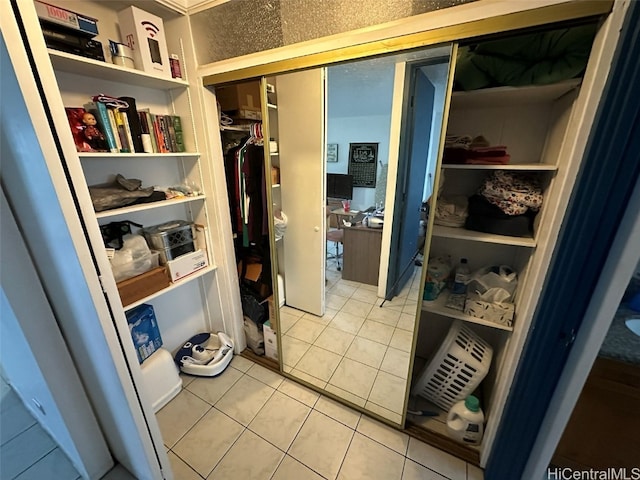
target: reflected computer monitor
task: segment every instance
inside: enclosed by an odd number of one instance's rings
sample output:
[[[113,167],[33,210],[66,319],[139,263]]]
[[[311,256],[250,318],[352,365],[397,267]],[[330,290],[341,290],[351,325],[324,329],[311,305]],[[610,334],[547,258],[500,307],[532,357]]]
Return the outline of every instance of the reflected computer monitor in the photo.
[[[346,199],[352,200],[353,196],[353,176],[346,174],[338,174],[328,173],[326,177],[326,194],[327,198]]]

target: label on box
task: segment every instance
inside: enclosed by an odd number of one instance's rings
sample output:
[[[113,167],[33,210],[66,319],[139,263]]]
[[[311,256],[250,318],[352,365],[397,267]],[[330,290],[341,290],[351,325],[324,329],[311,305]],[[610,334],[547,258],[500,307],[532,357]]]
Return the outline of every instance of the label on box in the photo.
[[[186,254],[167,262],[167,266],[169,270],[172,282],[178,280],[190,274],[207,266],[208,262],[206,252],[198,249],[197,251]]]
[[[97,24],[97,20],[65,9],[42,2],[36,0],[34,3],[37,15],[42,20],[58,24],[75,30],[87,36],[92,37],[98,34]]]

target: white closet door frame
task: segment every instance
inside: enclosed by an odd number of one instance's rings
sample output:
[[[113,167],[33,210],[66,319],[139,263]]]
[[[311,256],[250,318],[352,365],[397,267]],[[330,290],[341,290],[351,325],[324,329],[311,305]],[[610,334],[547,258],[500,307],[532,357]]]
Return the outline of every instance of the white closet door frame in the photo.
[[[115,458],[136,477],[141,479],[172,478],[169,462],[152,406],[143,391],[142,378],[133,343],[121,340],[130,336],[114,281],[103,286],[100,272],[111,268],[105,255],[94,255],[92,250],[103,245],[99,229],[90,222],[95,216],[81,166],[71,135],[55,135],[69,128],[54,72],[41,31],[33,2],[17,2],[19,20],[13,15],[1,15],[0,26],[37,139],[37,144],[21,146],[24,150],[16,152],[17,158],[31,169],[39,169],[44,177],[49,178],[59,205],[49,205],[37,196],[41,193],[36,187],[29,190],[27,173],[14,181],[26,181],[25,196],[15,216],[31,217],[30,222],[23,224],[24,235],[41,276],[41,280],[59,320],[65,336],[77,340],[68,344],[110,448]],[[65,260],[78,267],[82,275],[71,278],[65,274]],[[23,42],[19,25],[21,19],[26,38]],[[54,248],[63,250],[69,258],[56,254]],[[53,229],[52,223],[57,223],[58,232]],[[59,238],[69,242],[60,245]]]

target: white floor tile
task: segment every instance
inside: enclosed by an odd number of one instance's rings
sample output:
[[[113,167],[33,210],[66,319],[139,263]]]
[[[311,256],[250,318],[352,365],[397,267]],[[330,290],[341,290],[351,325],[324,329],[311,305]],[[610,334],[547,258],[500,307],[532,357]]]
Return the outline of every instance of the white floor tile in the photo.
[[[402,480],[447,480],[447,478],[407,458],[405,462]]]
[[[248,428],[283,451],[287,451],[305,420],[311,409],[311,408],[296,400],[282,393],[276,391],[267,402],[250,424]]]
[[[281,451],[249,430],[245,430],[243,434],[219,463],[208,478],[218,480],[261,479],[269,479],[273,474],[280,463],[284,455]]]
[[[357,290],[357,287],[345,284],[341,282],[339,282],[330,289],[328,293],[348,298]]]
[[[418,307],[417,302],[411,301],[407,301],[403,307],[402,309],[402,313],[408,314],[414,317],[416,316],[417,310]]]
[[[484,480],[484,473],[482,469],[474,465],[467,463],[467,480]]]
[[[338,365],[342,357],[332,352],[319,348],[315,346],[311,346],[307,352],[305,353],[296,366],[296,370],[299,370],[321,380],[326,382],[330,379]]]
[[[402,432],[369,417],[362,415],[356,429],[360,433],[403,455],[406,455],[409,440],[409,436]]]
[[[325,325],[328,325],[338,312],[338,310],[329,308],[325,308],[325,313],[321,316],[314,315],[310,313],[307,313],[301,318]]]
[[[271,480],[323,480],[323,477],[322,477],[304,465],[288,455],[285,456]]]
[[[177,396],[160,410],[156,415],[162,435],[164,444],[171,448],[178,440],[199,421],[211,407],[208,403],[187,390],[182,390]]]
[[[362,398],[367,398],[372,388],[374,382],[379,370],[347,358],[343,358],[332,376],[329,380],[329,384],[334,385],[339,388],[346,390]]]
[[[333,294],[327,293],[325,297],[325,306],[332,309],[339,310],[342,308],[348,299],[345,297],[338,296]]]
[[[308,343],[313,343],[323,331],[325,327],[324,325],[302,318],[287,332],[287,335]]]
[[[301,318],[304,314],[304,312],[295,308],[290,307],[290,306],[285,305],[281,307],[280,308],[280,313],[284,313],[290,315],[291,315],[297,318]]]
[[[370,394],[368,400],[387,409],[399,414],[403,412],[405,391],[407,387],[407,381],[393,375],[380,371],[375,380]]]
[[[335,479],[351,441],[354,431],[340,423],[316,411],[312,411],[295,440],[288,453],[294,458],[321,475],[330,480]]]
[[[355,336],[347,332],[331,327],[326,327],[319,337],[315,340],[314,345],[321,348],[328,350],[339,355],[344,355],[350,346]]]
[[[367,319],[376,321],[392,327],[396,326],[400,318],[401,312],[393,309],[374,307],[370,312]]]
[[[308,373],[301,371],[297,369],[293,369],[290,374],[297,379],[308,383],[320,389],[324,389],[327,385],[327,382],[308,374]]]
[[[366,288],[366,287],[361,287],[350,297],[353,299],[372,304],[373,306],[378,300],[377,292]]]
[[[383,361],[380,367],[381,370],[404,379],[407,379],[410,360],[410,353],[394,348],[390,346],[388,348]]]
[[[275,390],[261,382],[246,375],[239,379],[234,385],[214,406],[220,410],[245,426],[249,424],[271,396]]]
[[[254,363],[251,361],[239,355],[234,355],[230,365],[238,370],[242,372],[246,372]]]
[[[173,452],[169,451],[167,454],[170,462],[172,471],[175,479],[186,480],[202,480],[202,477],[193,469]]]
[[[364,407],[366,403],[366,399],[359,397],[355,395],[349,391],[344,390],[331,384],[326,384],[325,391],[334,395],[342,400],[349,402],[355,405],[360,407]]]
[[[35,424],[28,429],[4,444],[0,450],[0,478],[12,479],[33,465],[35,460],[43,458],[49,453],[53,451],[57,446],[39,424]]]
[[[370,303],[360,301],[353,299],[349,299],[342,308],[341,311],[360,317],[365,318],[369,315],[373,307]]]
[[[56,448],[15,478],[15,480],[52,479],[74,479],[81,478],[79,474],[70,461],[60,448]]]
[[[289,379],[285,379],[283,383],[278,388],[279,391],[296,400],[297,400],[310,407],[314,406],[320,396],[320,394],[301,385]]]
[[[186,389],[212,405],[216,403],[237,381],[244,374],[234,368],[227,368],[223,373],[215,377],[191,377],[194,379],[187,385]]]
[[[393,412],[387,409],[369,401],[367,401],[364,406],[365,409],[373,414],[376,414],[385,419],[388,420],[397,425],[401,425],[402,421],[402,417],[401,413]]]
[[[277,389],[282,382],[284,381],[284,377],[277,373],[258,364],[254,364],[246,373],[248,375],[275,389]]]
[[[281,310],[279,316],[280,325],[282,334],[285,334],[299,321],[301,317],[295,316],[285,312]]]
[[[213,407],[171,450],[204,478],[208,475],[240,436],[244,430],[243,426]]]
[[[350,480],[401,480],[405,457],[357,432],[356,432],[348,450],[338,476],[339,479]]]
[[[388,345],[393,335],[394,327],[370,320],[366,320],[359,331],[358,336],[386,345]]]
[[[416,319],[415,315],[410,314],[406,313],[402,313],[396,327],[404,330],[412,332],[414,331]]]
[[[287,335],[281,336],[282,344],[283,364],[295,367],[299,361],[312,345]]]
[[[329,325],[330,327],[338,329],[354,335],[357,334],[361,327],[366,320],[362,317],[357,316],[341,311],[335,315],[335,316]]]
[[[344,405],[322,395],[315,405],[314,409],[353,429],[355,429],[358,424],[361,414],[358,412]]]
[[[387,346],[359,336],[356,336],[346,353],[345,357],[359,362],[375,368],[379,368],[382,362],[387,349]]]
[[[424,466],[439,473],[444,476],[452,480],[466,480],[466,462],[456,457],[424,443],[414,438],[410,438],[407,457]]]
[[[396,328],[393,333],[393,335],[390,342],[390,346],[406,352],[410,352],[411,350],[413,339],[413,333],[402,329]]]

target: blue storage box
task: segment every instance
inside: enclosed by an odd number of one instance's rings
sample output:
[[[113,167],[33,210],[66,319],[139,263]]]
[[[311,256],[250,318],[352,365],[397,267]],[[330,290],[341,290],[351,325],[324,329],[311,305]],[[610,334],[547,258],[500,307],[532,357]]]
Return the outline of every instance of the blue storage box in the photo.
[[[142,363],[157,350],[162,346],[162,341],[154,311],[153,306],[148,304],[142,304],[126,312],[127,319],[132,338],[138,357],[139,362]]]

